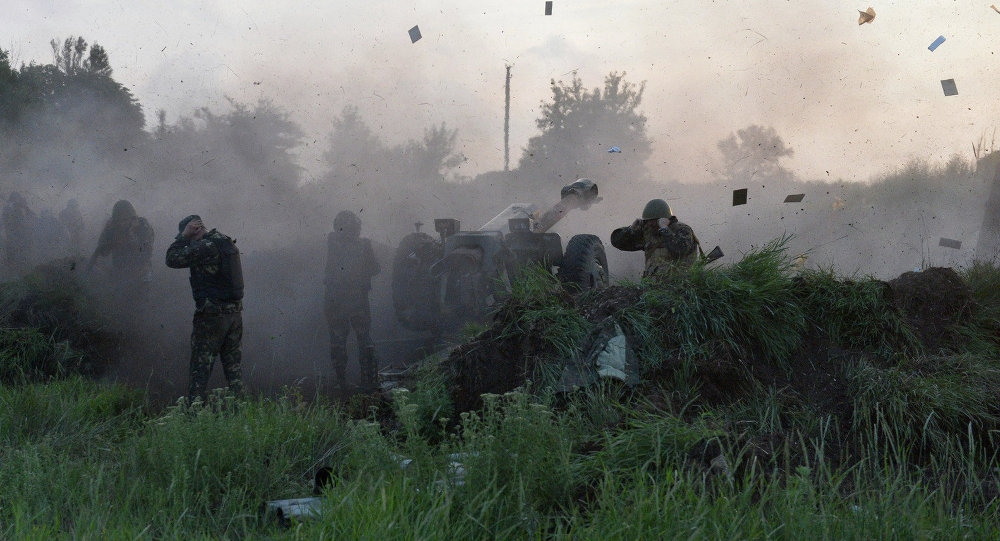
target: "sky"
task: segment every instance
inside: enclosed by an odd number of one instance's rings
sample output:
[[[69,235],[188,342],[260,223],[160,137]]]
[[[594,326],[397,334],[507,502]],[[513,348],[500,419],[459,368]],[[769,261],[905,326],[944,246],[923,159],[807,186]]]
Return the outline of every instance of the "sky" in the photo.
[[[626,72],[626,81],[646,84],[642,105],[655,151],[647,164],[658,179],[705,183],[718,167],[715,143],[748,124],[772,125],[796,154],[783,163],[803,179],[865,181],[900,168],[913,158],[942,163],[955,153],[971,159],[973,144],[983,138],[990,148],[999,113],[995,90],[1000,87],[1000,15],[985,1],[858,2],[830,1],[651,1],[553,0],[552,15],[545,16],[545,0],[338,1],[244,1],[6,0],[0,19],[6,49],[16,64],[52,62],[49,40],[80,36],[107,49],[116,79],[131,90],[143,106],[150,126],[158,109],[166,110],[169,123],[203,106],[221,112],[228,109],[227,97],[246,103],[268,98],[286,110],[307,134],[301,157],[309,175],[323,170],[319,159],[334,119],[348,104],[358,107],[367,124],[392,145],[421,137],[424,129],[443,123],[458,130],[460,151],[469,158],[458,172],[466,177],[503,168],[504,66],[511,66],[511,164],[513,168],[529,138],[536,134],[541,102],[550,100],[550,80],[569,81],[575,71],[587,88],[599,87],[610,71]],[[872,23],[858,25],[858,12],[871,6],[877,14]],[[942,79],[955,79],[958,96],[944,96]],[[423,37],[412,43],[407,31],[417,24]],[[935,51],[927,48],[939,35],[947,39]]]

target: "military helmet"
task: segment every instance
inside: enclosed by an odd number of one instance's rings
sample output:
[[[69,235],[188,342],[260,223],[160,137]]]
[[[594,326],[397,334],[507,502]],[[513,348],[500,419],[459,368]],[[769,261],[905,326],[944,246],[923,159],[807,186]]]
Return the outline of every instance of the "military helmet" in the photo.
[[[126,200],[120,200],[114,204],[112,212],[112,221],[122,221],[134,218],[137,214],[132,204]]]
[[[334,218],[334,227],[336,231],[354,234],[360,234],[361,227],[362,223],[359,217],[354,213],[350,211],[342,211]]]
[[[669,218],[673,216],[670,208],[666,201],[662,199],[653,199],[648,202],[644,208],[642,214],[642,220],[649,220],[665,218]]]

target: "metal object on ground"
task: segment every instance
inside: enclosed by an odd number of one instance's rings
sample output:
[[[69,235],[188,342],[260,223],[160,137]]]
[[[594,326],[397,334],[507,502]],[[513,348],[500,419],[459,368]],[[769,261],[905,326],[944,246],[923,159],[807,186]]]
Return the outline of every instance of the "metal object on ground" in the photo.
[[[265,513],[268,516],[274,516],[281,522],[286,524],[292,520],[312,519],[319,517],[319,512],[322,506],[322,498],[316,497],[309,498],[288,499],[271,501],[266,504]]]

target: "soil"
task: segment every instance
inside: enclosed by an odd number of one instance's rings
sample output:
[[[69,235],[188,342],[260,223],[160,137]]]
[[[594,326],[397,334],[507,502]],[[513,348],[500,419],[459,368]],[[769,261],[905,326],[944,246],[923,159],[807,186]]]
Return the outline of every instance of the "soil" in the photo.
[[[943,349],[951,349],[957,337],[953,330],[956,325],[966,322],[971,314],[973,306],[972,292],[970,288],[952,268],[933,267],[919,272],[907,272],[889,282],[895,299],[895,304],[907,317],[909,323],[928,351],[933,352]]]

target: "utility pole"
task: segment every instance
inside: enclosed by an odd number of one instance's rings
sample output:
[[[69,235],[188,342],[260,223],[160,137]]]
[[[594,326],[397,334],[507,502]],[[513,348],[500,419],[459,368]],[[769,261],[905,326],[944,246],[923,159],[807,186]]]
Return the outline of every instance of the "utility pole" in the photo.
[[[504,171],[509,173],[509,132],[510,110],[510,95],[511,65],[507,63],[506,68],[505,99],[504,134]]]

